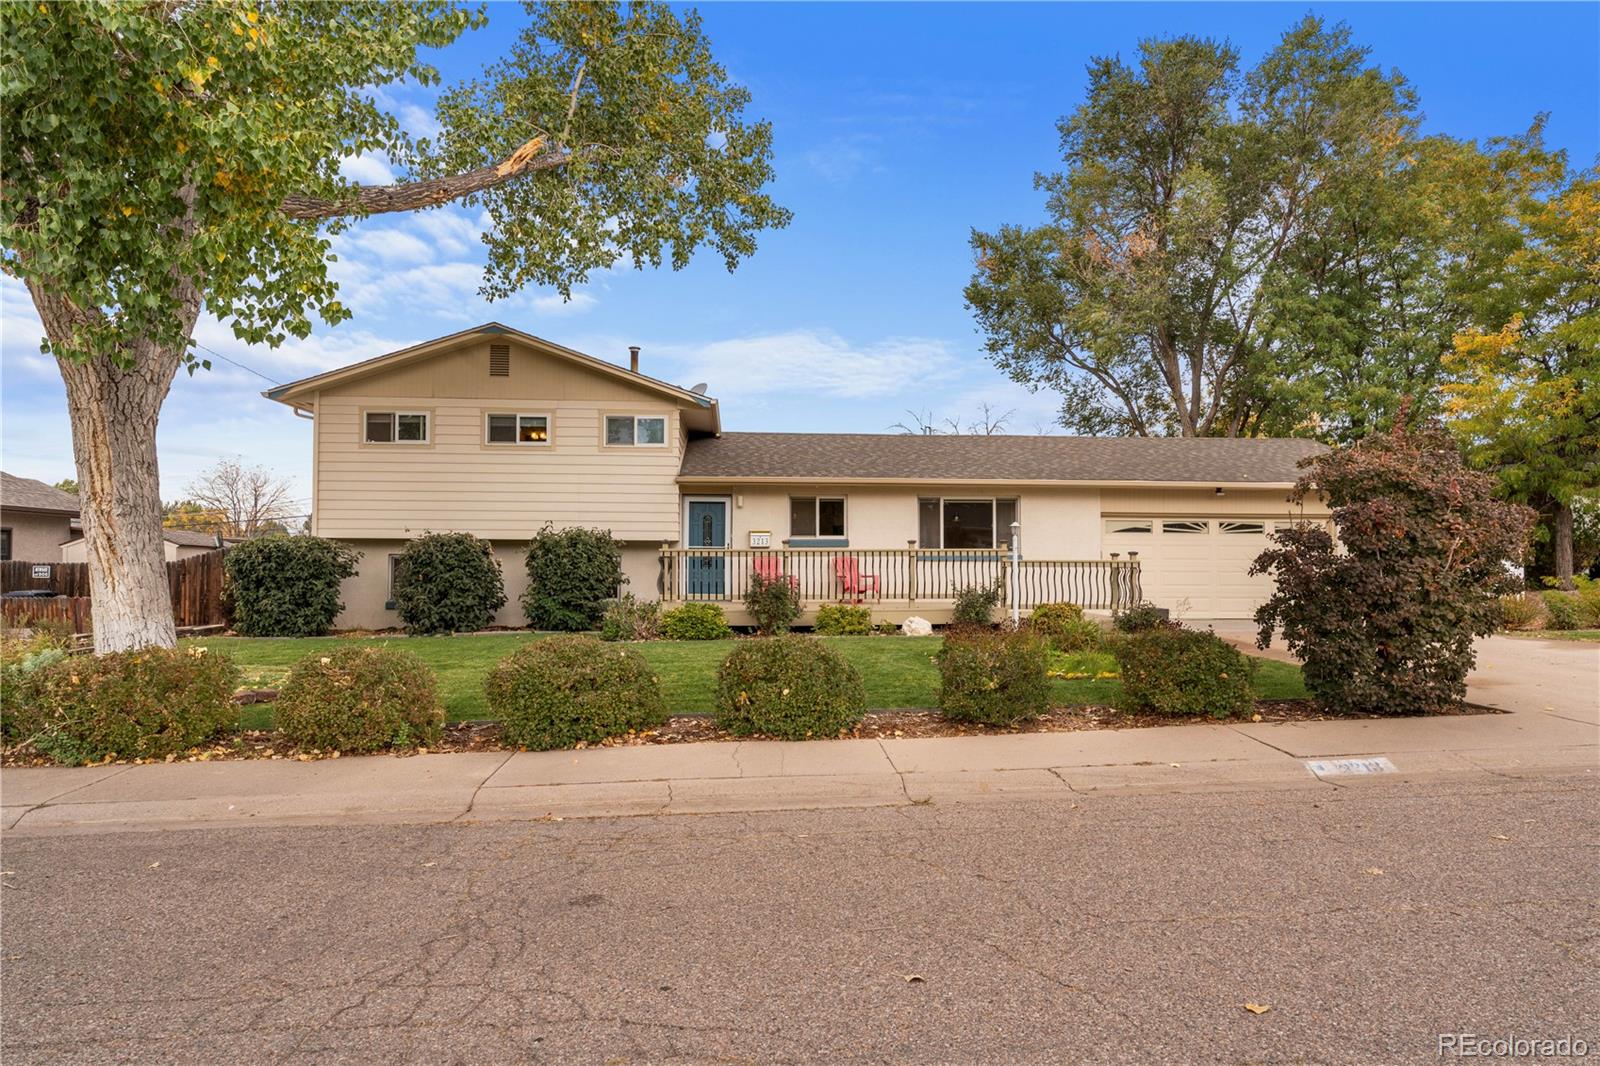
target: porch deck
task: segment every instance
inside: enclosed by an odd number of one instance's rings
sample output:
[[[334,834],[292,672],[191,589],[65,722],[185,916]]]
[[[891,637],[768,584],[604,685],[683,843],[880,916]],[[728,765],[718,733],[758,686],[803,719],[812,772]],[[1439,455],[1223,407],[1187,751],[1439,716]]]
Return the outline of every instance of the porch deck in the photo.
[[[1132,560],[1058,560],[1018,558],[1015,563],[1005,549],[918,549],[784,548],[755,549],[673,548],[661,547],[658,588],[665,607],[688,601],[713,602],[722,605],[732,625],[752,624],[742,601],[757,573],[791,578],[803,604],[799,625],[813,624],[818,607],[831,603],[847,603],[870,607],[874,622],[899,622],[916,615],[938,624],[951,620],[956,590],[971,586],[999,586],[1001,611],[1009,611],[1014,603],[1024,614],[1043,602],[1073,602],[1089,610],[1115,611],[1140,601],[1139,564]]]

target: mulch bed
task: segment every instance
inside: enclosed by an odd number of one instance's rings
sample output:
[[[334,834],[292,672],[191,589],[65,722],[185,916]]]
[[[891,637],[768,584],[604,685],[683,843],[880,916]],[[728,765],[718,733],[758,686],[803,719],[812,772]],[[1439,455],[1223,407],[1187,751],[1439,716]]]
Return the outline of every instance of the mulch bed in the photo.
[[[929,709],[884,710],[869,713],[845,738],[866,739],[895,739],[1045,733],[1172,726],[1238,723],[1239,719],[1219,720],[1204,716],[1177,717],[1149,714],[1133,714],[1102,706],[1056,707],[1037,718],[1005,728],[953,721]],[[341,758],[339,752],[301,751],[273,731],[248,730],[179,756],[144,762],[202,762],[247,759],[310,761]],[[658,728],[588,746],[609,747],[773,739],[762,735],[737,737],[718,727],[708,715],[673,716]],[[474,721],[448,724],[437,745],[392,753],[398,755],[508,750],[501,744],[501,728],[498,722]],[[1259,700],[1249,721],[1273,723],[1383,718],[1392,716],[1329,714],[1307,699]],[[54,763],[23,745],[0,750],[0,764],[9,767],[49,766]],[[1484,705],[1466,704],[1444,716],[1507,713]],[[114,760],[116,764],[137,763],[142,760]]]

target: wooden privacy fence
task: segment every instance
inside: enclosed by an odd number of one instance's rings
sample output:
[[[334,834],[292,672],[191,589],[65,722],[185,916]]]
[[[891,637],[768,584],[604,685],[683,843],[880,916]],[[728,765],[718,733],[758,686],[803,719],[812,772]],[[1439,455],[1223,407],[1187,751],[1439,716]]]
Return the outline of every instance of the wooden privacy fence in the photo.
[[[2,598],[0,604],[7,625],[21,625],[24,618],[43,619],[65,618],[73,622],[76,632],[89,632],[90,602],[86,563],[39,564],[15,561],[0,562],[0,592],[19,590],[55,591],[56,597]],[[166,563],[167,581],[175,622],[180,629],[226,624],[222,601],[224,549],[219,549]],[[48,566],[50,572],[46,577],[42,571]]]
[[[1010,606],[1013,589],[1017,607],[1026,610],[1045,602],[1071,602],[1090,609],[1118,610],[1140,602],[1139,563],[1129,560],[1019,560],[1013,580],[1009,551],[989,549],[906,549],[790,548],[763,550],[662,547],[660,551],[659,589],[663,599],[741,603],[754,575],[789,578],[803,603],[834,602],[858,598],[851,587],[869,586],[860,598],[864,602],[892,602],[909,606],[921,602],[951,602],[958,588],[1000,584],[1003,605]]]

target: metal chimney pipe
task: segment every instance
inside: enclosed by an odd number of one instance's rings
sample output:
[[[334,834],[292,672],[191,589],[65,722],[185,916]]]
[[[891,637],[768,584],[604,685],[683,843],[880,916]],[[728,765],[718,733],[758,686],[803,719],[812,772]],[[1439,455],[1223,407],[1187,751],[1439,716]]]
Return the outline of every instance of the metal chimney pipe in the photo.
[[[629,347],[630,357],[630,371],[636,374],[639,372],[640,346],[634,345]]]

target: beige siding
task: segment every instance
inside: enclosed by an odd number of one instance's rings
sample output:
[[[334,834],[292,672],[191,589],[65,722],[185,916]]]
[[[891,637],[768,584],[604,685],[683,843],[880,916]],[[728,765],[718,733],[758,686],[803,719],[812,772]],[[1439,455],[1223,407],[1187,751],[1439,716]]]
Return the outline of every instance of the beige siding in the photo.
[[[619,539],[658,542],[676,537],[679,498],[674,480],[682,456],[681,414],[672,401],[651,390],[514,345],[510,377],[488,376],[488,342],[475,338],[458,353],[442,355],[321,391],[316,398],[314,521],[318,534],[343,539],[409,537],[428,531],[463,530],[494,539],[525,539],[546,523],[607,528]],[[365,411],[421,411],[430,414],[430,440],[425,444],[367,444],[361,439]],[[490,412],[549,415],[551,442],[547,445],[492,445],[485,442],[485,418]],[[603,419],[606,414],[659,415],[668,419],[665,445],[612,448],[603,444]]]
[[[1196,489],[1178,488],[1105,488],[1102,497],[1102,510],[1104,514],[1124,516],[1165,515],[1188,516],[1231,515],[1273,517],[1291,517],[1301,513],[1302,507],[1288,502],[1289,489],[1229,489],[1219,498],[1213,488]],[[1305,514],[1323,516],[1329,512],[1321,500],[1307,500],[1303,508]]]

